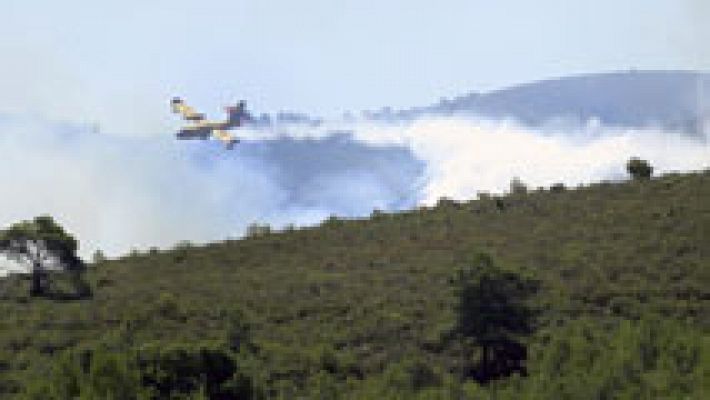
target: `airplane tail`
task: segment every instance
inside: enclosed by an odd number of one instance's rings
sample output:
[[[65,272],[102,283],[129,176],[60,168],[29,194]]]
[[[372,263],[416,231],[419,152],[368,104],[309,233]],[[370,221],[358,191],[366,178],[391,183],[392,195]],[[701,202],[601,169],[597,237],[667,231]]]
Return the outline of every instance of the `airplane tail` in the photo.
[[[246,101],[241,101],[235,106],[225,107],[228,114],[228,123],[234,126],[239,126],[242,121],[252,119],[247,111],[246,113]]]
[[[182,106],[183,106],[183,102],[181,98],[179,97],[174,97],[171,101],[171,108],[173,113],[179,113]]]

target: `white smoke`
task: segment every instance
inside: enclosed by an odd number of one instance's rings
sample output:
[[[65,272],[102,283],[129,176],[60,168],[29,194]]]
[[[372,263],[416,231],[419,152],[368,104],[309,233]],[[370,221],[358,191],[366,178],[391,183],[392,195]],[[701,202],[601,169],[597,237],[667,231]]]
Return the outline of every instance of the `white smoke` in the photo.
[[[532,187],[546,187],[559,182],[572,186],[606,179],[622,179],[626,176],[625,165],[630,157],[641,157],[651,162],[657,173],[697,170],[710,167],[710,148],[706,142],[679,132],[668,132],[658,129],[632,129],[601,126],[597,120],[591,120],[587,125],[570,127],[566,131],[559,128],[530,128],[508,120],[499,121],[469,118],[427,118],[408,123],[383,124],[364,122],[336,126],[338,130],[352,131],[354,140],[376,146],[393,145],[409,148],[415,157],[425,162],[427,179],[419,196],[421,203],[432,204],[442,197],[464,200],[475,198],[478,192],[502,193],[508,189],[511,178],[518,178]],[[318,129],[296,128],[285,127],[277,132],[287,132],[288,137],[309,138],[323,137],[336,128],[327,125]],[[262,134],[261,138],[274,137]]]
[[[277,199],[277,191],[263,174],[237,159],[216,161],[206,166],[197,165],[183,149],[171,140],[126,139],[70,130],[66,133],[52,125],[16,121],[1,125],[0,142],[0,182],[3,194],[0,200],[0,224],[4,225],[45,213],[55,217],[80,239],[83,255],[99,248],[112,255],[123,253],[134,247],[165,246],[184,239],[213,240],[240,233],[240,228],[259,216],[253,212],[271,207]]]
[[[316,128],[289,125],[261,131],[240,131],[246,140],[233,151],[227,152],[217,143],[175,141],[170,134],[151,138],[113,137],[72,125],[60,125],[19,118],[0,118],[0,227],[44,213],[52,215],[79,239],[84,257],[99,249],[112,256],[153,246],[168,247],[181,240],[208,242],[242,235],[251,222],[269,223],[275,226],[313,224],[331,215],[366,216],[375,208],[392,210],[434,203],[438,198],[471,199],[481,192],[504,193],[515,176],[532,188],[562,182],[570,186],[607,179],[623,179],[626,160],[634,155],[649,160],[659,173],[710,168],[710,149],[706,143],[674,132],[609,128],[593,123],[564,132],[524,127],[508,121],[434,118],[405,123],[380,124],[369,122],[332,123]]]

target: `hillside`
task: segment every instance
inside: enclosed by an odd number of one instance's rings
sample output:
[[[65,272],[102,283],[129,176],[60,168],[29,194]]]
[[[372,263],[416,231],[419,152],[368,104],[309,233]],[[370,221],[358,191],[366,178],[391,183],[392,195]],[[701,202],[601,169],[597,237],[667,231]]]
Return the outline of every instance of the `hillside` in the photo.
[[[120,365],[115,353],[138,351],[140,360],[175,346],[220,347],[236,334],[244,335],[233,356],[242,379],[251,382],[254,392],[272,398],[450,398],[464,393],[470,398],[701,398],[710,386],[710,171],[619,183],[601,183],[574,189],[534,190],[462,203],[443,200],[436,207],[393,214],[375,213],[367,220],[329,220],[319,227],[281,232],[254,229],[252,237],[197,247],[184,244],[171,251],[136,254],[92,265],[87,275],[95,296],[82,300],[28,298],[26,279],[15,275],[0,282],[0,399],[23,393],[48,393],[58,388],[58,371],[77,373],[68,351],[109,348],[106,365]],[[463,386],[458,379],[476,353],[462,354],[459,342],[449,338],[456,319],[452,279],[459,268],[470,264],[475,252],[489,253],[500,268],[539,280],[539,289],[529,302],[538,312],[535,331],[521,341],[527,348],[527,376],[514,376],[479,385],[469,378]]]

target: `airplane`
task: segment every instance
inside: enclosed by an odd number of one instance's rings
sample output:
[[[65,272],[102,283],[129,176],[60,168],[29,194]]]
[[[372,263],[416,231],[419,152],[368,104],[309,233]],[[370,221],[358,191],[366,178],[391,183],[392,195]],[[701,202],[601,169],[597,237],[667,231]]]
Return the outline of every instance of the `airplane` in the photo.
[[[240,141],[229,132],[230,129],[238,127],[242,125],[243,121],[252,119],[245,109],[246,105],[245,101],[238,102],[236,106],[229,106],[224,108],[227,113],[227,119],[224,121],[207,121],[204,114],[196,112],[193,108],[189,106],[179,97],[174,97],[171,101],[171,106],[173,113],[179,113],[189,124],[176,132],[176,137],[181,140],[194,139],[206,140],[212,137],[225,143],[227,149],[231,149]]]

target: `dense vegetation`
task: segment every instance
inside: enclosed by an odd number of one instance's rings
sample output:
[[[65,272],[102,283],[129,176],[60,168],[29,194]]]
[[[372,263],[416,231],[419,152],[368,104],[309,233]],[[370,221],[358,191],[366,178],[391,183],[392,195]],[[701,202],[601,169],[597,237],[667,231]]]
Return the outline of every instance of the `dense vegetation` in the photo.
[[[559,184],[548,190],[528,190],[518,181],[512,194],[462,203],[443,199],[436,207],[394,214],[376,212],[368,220],[331,219],[316,228],[277,232],[253,228],[249,238],[197,247],[185,243],[169,251],[151,251],[93,264],[86,274],[94,296],[78,299],[29,296],[29,277],[11,276],[0,283],[0,398],[321,398],[384,399],[519,398],[542,399],[673,398],[704,399],[710,394],[710,171],[569,189]]]

